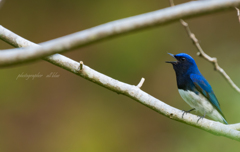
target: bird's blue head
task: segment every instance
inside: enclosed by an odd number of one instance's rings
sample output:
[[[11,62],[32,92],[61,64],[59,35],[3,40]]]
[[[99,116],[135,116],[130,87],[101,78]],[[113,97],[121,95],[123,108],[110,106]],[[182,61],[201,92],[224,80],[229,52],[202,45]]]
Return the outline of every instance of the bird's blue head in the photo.
[[[194,59],[189,55],[184,53],[182,53],[174,55],[169,53],[169,55],[170,55],[176,59],[178,61],[166,61],[166,63],[170,63],[172,64],[174,69],[176,73],[176,75],[180,75],[193,73],[197,74],[200,73]]]

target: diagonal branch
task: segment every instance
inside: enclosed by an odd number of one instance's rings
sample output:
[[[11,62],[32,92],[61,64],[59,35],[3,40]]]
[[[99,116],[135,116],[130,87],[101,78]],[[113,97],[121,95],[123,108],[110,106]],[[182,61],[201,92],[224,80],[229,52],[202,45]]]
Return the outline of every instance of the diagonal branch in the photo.
[[[198,128],[204,130],[213,134],[227,137],[235,140],[240,141],[240,130],[240,124],[227,125],[217,122],[206,119],[201,120],[197,124],[198,116],[191,114],[186,115],[182,119],[182,111],[173,107],[172,107],[148,94],[140,89],[139,87],[143,82],[143,78],[139,86],[130,85],[119,81],[105,75],[96,71],[85,65],[80,60],[80,63],[70,59],[64,56],[59,54],[55,54],[44,59],[49,62],[67,70],[86,79],[106,88],[115,92],[126,96],[131,98],[144,105],[165,116],[169,118]],[[8,30],[8,32],[5,36],[5,41],[11,44],[16,47],[25,46],[37,45],[19,36]]]
[[[240,5],[240,0],[217,0],[210,0],[208,1],[196,1],[178,5],[174,7],[169,8],[165,8],[160,10],[139,15],[123,19],[118,20],[101,25],[79,32],[59,38],[49,41],[41,43],[41,47],[38,46],[21,49],[17,49],[4,50],[0,51],[0,66],[10,65],[33,60],[38,59],[50,55],[85,46],[92,43],[114,36],[138,30],[168,23],[175,21],[181,18],[188,18],[218,11],[223,10],[230,9]],[[0,26],[0,39],[4,40],[4,27]]]
[[[194,33],[192,33],[188,24],[189,23],[187,23],[182,19],[180,19],[180,23],[184,26],[187,32],[187,33],[192,41],[194,45],[195,45],[199,52],[198,51],[198,55],[202,57],[213,64],[214,65],[214,69],[218,71],[227,81],[231,86],[231,87],[239,93],[240,93],[240,89],[232,80],[224,70],[225,69],[222,69],[219,65],[217,61],[217,58],[213,57],[211,57],[203,51],[202,47],[200,46],[199,42]],[[174,6],[174,4],[173,0],[169,0],[171,6]],[[238,17],[239,15],[239,10],[235,7],[238,11]]]

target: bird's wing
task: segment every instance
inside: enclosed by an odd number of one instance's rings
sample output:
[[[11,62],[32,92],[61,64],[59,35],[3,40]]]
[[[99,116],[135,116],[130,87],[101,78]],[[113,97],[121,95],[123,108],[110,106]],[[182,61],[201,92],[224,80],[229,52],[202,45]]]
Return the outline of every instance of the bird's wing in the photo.
[[[201,75],[195,74],[191,74],[190,77],[194,85],[197,90],[198,91],[207,98],[210,102],[217,110],[220,114],[224,117],[224,116],[220,108],[220,105],[210,85],[205,78]]]

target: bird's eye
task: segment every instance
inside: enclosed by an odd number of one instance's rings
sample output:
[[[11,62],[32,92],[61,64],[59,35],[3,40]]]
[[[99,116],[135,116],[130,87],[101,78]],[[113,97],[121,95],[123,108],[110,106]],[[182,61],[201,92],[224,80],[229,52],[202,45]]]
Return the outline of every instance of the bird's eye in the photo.
[[[181,61],[185,61],[187,59],[183,57],[182,59],[181,57]]]

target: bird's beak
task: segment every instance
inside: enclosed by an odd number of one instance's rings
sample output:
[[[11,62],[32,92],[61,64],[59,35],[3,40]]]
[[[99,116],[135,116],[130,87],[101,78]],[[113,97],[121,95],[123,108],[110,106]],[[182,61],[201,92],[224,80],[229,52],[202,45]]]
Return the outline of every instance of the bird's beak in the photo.
[[[166,61],[166,63],[173,63],[171,64],[176,63],[179,61]],[[168,53],[169,55],[176,59],[174,55],[175,54]]]

